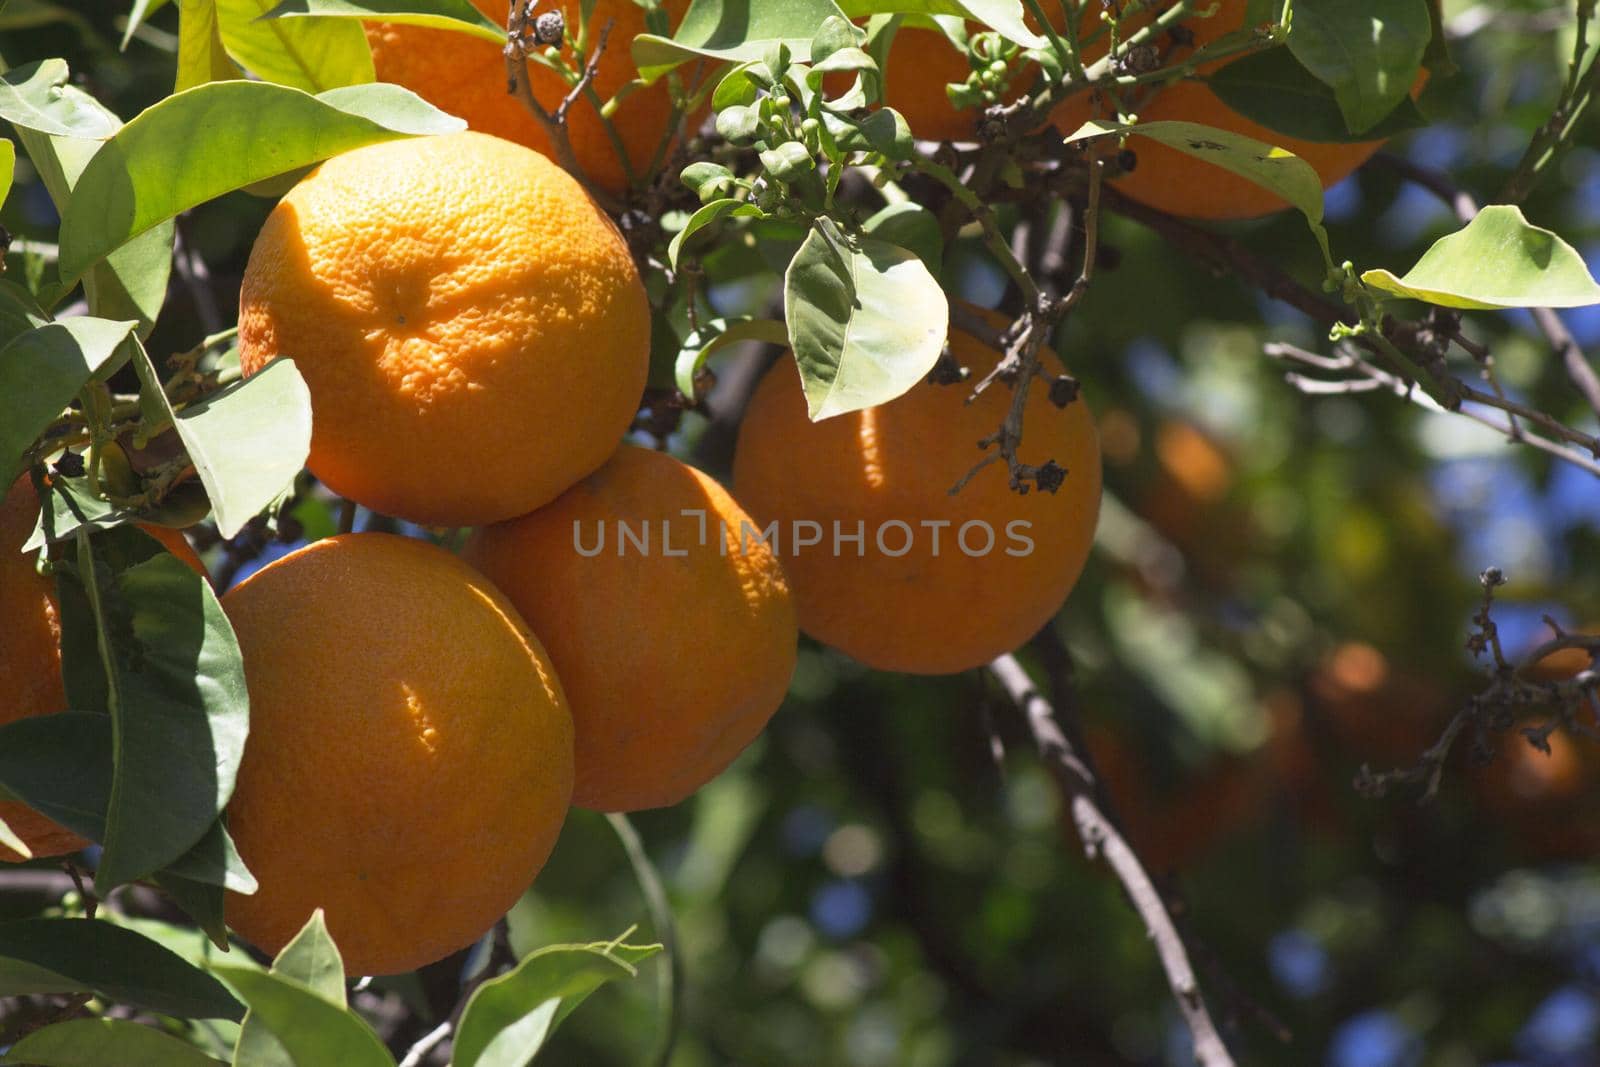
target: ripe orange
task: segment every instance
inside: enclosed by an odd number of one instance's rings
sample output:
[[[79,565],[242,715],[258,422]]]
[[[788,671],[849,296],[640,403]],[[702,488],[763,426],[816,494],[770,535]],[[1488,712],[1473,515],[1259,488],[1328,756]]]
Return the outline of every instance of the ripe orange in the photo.
[[[451,31],[387,24],[368,24],[367,31],[378,80],[403,85],[440,108],[466,120],[471,127],[549,154],[549,143],[543,129],[517,97],[507,91],[506,68],[500,45]],[[665,80],[626,95],[611,119],[635,178],[642,178],[653,161],[671,118],[670,98]],[[647,31],[644,10],[631,0],[596,0],[591,21],[591,43],[608,22],[615,21],[592,86],[602,104],[638,75],[629,51],[634,36]],[[627,172],[592,100],[583,97],[568,111],[566,132],[577,162],[599,187],[618,195],[629,186]],[[532,61],[529,68],[534,97],[552,113],[569,91],[567,83],[554,72]],[[503,24],[507,11],[507,0],[472,0],[481,13]],[[566,18],[569,39],[579,27],[579,5],[568,0],[546,9],[559,9]],[[688,5],[687,0],[669,0],[663,5],[674,27]],[[564,57],[575,66],[570,47]]]
[[[572,725],[566,702],[545,652],[501,593],[458,558],[430,544],[384,534],[350,534],[319,541],[266,566],[226,594],[222,602],[241,644],[251,704],[250,734],[229,812],[229,829],[261,888],[253,896],[228,895],[227,920],[238,933],[269,953],[279,950],[320,906],[351,974],[388,974],[412,970],[473,942],[512,905],[549,857],[565,817],[572,787]]]
[[[310,389],[315,422],[308,467],[333,490],[377,511],[433,525],[471,525],[507,518],[543,505],[606,460],[631,422],[646,380],[650,325],[647,299],[630,254],[615,227],[571,177],[534,151],[483,134],[468,133],[371,145],[329,160],[293,189],[273,211],[255,242],[243,280],[240,315],[241,364],[252,375],[278,354],[294,358]]]
[[[744,511],[713,479],[665,454],[625,445],[606,465],[543,510],[478,531],[465,550],[466,557],[494,581],[546,640],[571,702],[576,733],[576,805],[599,810],[628,811],[676,804],[720,773],[762,730],[785,696],[795,664],[798,632],[789,592],[778,562],[757,535]]]
[[[1198,219],[1249,219],[1287,208],[1285,200],[1243,177],[1145,137],[1135,136],[1128,141],[1138,158],[1135,170],[1115,180],[1116,189],[1138,202],[1175,215]],[[1161,89],[1137,108],[1141,122],[1173,120],[1196,123],[1244,135],[1291,151],[1315,168],[1325,189],[1343,179],[1372,157],[1385,142],[1378,140],[1359,143],[1319,143],[1291,137],[1269,129],[1231,110],[1205,83],[1184,79]],[[1194,48],[1202,47],[1226,34],[1245,28],[1251,0],[1219,0],[1217,12],[1208,18],[1190,18],[1183,23],[1194,35]],[[1198,68],[1201,74],[1213,73],[1227,64],[1227,60]],[[1183,58],[1193,53],[1188,47],[1169,54],[1173,58]]]
[[[24,475],[14,482],[0,503],[0,695],[0,726],[27,717],[66,710],[67,702],[61,677],[60,626],[54,582],[35,571],[36,553],[22,554],[21,549],[31,534],[38,515],[38,503],[29,477]],[[18,801],[0,801],[0,819],[39,856],[61,855],[77,851],[89,842]],[[163,543],[166,548],[201,575],[206,574],[203,565],[180,531],[145,525],[141,529]],[[0,862],[19,862],[23,857],[0,845]]]
[[[999,381],[969,405],[970,385],[919,384],[890,404],[810,423],[796,365],[784,359],[763,378],[747,410],[734,457],[735,491],[760,523],[778,523],[780,553],[795,593],[802,630],[879,669],[941,675],[977,667],[1028,639],[1056,613],[1080,574],[1093,538],[1101,491],[1100,453],[1093,418],[1081,398],[1058,410],[1048,399],[1047,383],[1035,380],[1028,395],[1020,459],[1038,465],[1052,459],[1068,471],[1059,492],[1014,493],[1003,463],[986,466],[955,496],[948,490],[985,455],[974,444],[1000,426],[1012,400],[1012,391]],[[952,353],[978,380],[998,363],[999,353],[954,327],[948,335]],[[1043,366],[1050,373],[1061,374],[1059,359],[1046,349]]]

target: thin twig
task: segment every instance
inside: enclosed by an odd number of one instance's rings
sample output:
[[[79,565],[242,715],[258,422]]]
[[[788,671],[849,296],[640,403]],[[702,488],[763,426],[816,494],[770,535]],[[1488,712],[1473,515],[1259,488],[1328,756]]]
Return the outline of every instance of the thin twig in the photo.
[[[1594,46],[1589,37],[1596,11],[1596,0],[1577,0],[1576,19],[1573,52],[1563,89],[1551,116],[1535,134],[1518,165],[1497,198],[1497,203],[1520,204],[1553,168],[1554,164],[1570,145],[1595,92],[1600,76],[1600,62],[1588,54]]]
[[[1354,372],[1362,377],[1328,380],[1312,378],[1293,372],[1285,375],[1286,382],[1307,395],[1345,395],[1383,390],[1433,412],[1448,412],[1429,396],[1398,376],[1362,358],[1349,348],[1341,348],[1342,356],[1335,358],[1322,357],[1292,345],[1274,342],[1264,346],[1263,353],[1272,358],[1290,360],[1328,371]],[[1449,413],[1467,418],[1506,436],[1511,441],[1528,445],[1600,477],[1600,464],[1594,457],[1595,439],[1563,427],[1568,436],[1576,438],[1589,450],[1588,454],[1515,425],[1512,420],[1518,415],[1528,417],[1530,421],[1553,422],[1550,416],[1509,400],[1466,387],[1466,403],[1496,408],[1507,413],[1505,421],[1493,418],[1464,405]]]
[[[594,184],[576,158],[566,128],[565,119],[572,102],[592,83],[611,27],[610,22],[603,28],[599,42],[582,74],[558,106],[555,114],[547,111],[534,94],[529,71],[529,42],[527,36],[527,5],[519,0],[512,0],[507,21],[507,41],[503,51],[506,64],[508,92],[516,96],[543,129],[558,164],[577,179],[596,202],[609,213],[615,214],[621,209],[615,199]]]
[[[1143,865],[1113,821],[1104,813],[1096,796],[1096,780],[1085,758],[1071,742],[1057,721],[1054,710],[1013,655],[1005,654],[991,663],[989,668],[1023,713],[1038,750],[1069,800],[1074,823],[1089,856],[1102,856],[1124,888],[1153,941],[1173,996],[1192,1037],[1196,1062],[1202,1067],[1233,1067],[1234,1062],[1211,1017],[1189,959],[1188,952],[1163,899]]]
[[[1575,647],[1588,653],[1592,664],[1600,654],[1600,635],[1564,634],[1552,620],[1545,618],[1557,636],[1523,654],[1520,662],[1512,662],[1505,654],[1492,613],[1494,591],[1507,580],[1499,568],[1488,568],[1479,576],[1483,591],[1482,603],[1473,616],[1474,629],[1465,646],[1477,657],[1489,656],[1487,687],[1470,698],[1452,717],[1437,740],[1409,767],[1377,772],[1363,764],[1357,775],[1354,788],[1367,797],[1381,798],[1397,785],[1422,784],[1423,790],[1418,803],[1428,803],[1438,792],[1444,767],[1462,733],[1471,727],[1476,738],[1474,756],[1481,764],[1493,757],[1487,742],[1488,735],[1509,730],[1531,710],[1554,710],[1555,714],[1540,725],[1523,727],[1521,732],[1529,744],[1549,754],[1549,738],[1558,728],[1591,738],[1600,738],[1600,731],[1579,719],[1579,712],[1593,709],[1600,676],[1592,667],[1561,681],[1540,681],[1527,678],[1529,670],[1554,652]]]
[[[665,966],[658,969],[658,992],[664,1017],[653,1060],[657,1067],[665,1067],[672,1059],[681,1025],[683,991],[685,984],[682,955],[678,943],[675,920],[665,888],[638,832],[625,814],[609,813],[606,817],[626,853],[647,906],[656,935],[662,942],[667,959]]]
[[[450,1037],[454,1029],[454,1020],[446,1020],[427,1033],[411,1046],[404,1058],[399,1062],[398,1067],[419,1067],[433,1050]]]

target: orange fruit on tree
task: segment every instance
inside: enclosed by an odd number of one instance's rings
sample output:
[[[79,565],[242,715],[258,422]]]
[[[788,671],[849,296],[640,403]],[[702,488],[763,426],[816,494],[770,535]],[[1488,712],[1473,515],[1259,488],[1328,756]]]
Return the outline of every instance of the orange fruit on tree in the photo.
[[[402,85],[441,109],[465,119],[470,127],[549,154],[551,146],[543,128],[517,96],[508,92],[506,66],[501,44],[453,31],[382,23],[366,25],[378,80]],[[617,195],[628,187],[630,170],[635,179],[644,178],[670,125],[672,108],[665,79],[624,96],[610,120],[628,160],[626,168],[594,102],[585,95],[567,112],[567,136],[578,164],[599,187]],[[590,48],[608,22],[613,26],[591,87],[602,105],[638,75],[629,50],[634,36],[647,32],[645,12],[634,0],[595,0],[589,33]],[[571,89],[566,81],[555,72],[534,61],[527,66],[534,97],[552,114]],[[565,18],[568,40],[577,34],[580,4],[564,0],[540,11],[559,10]],[[504,25],[508,9],[507,0],[472,0],[486,17]],[[674,28],[688,6],[687,0],[668,0],[662,5]],[[564,56],[574,68],[577,64],[569,47]]]
[[[60,622],[54,582],[35,570],[37,554],[20,551],[32,533],[40,508],[30,479],[26,474],[16,480],[0,502],[0,695],[0,726],[25,718],[65,710],[68,706],[61,675]],[[38,856],[61,855],[77,851],[89,842],[18,801],[0,801],[0,819]],[[207,572],[180,531],[156,526],[139,527],[202,576]],[[18,862],[24,857],[0,844],[0,862]]]
[[[242,368],[252,375],[277,356],[292,357],[309,385],[314,421],[308,468],[333,490],[382,513],[432,525],[472,525],[512,517],[544,504],[606,460],[630,424],[646,381],[650,310],[635,265],[617,229],[570,176],[530,149],[485,134],[465,133],[370,145],[328,160],[288,193],[269,216],[252,250],[242,283],[239,336]]]
[[[463,554],[501,588],[534,627],[544,636],[571,703],[576,736],[575,805],[604,811],[629,811],[676,804],[721,772],[759,734],[784,698],[796,662],[797,626],[787,584],[777,560],[734,499],[711,478],[664,453],[624,445],[608,463],[542,510],[477,531]]]
[[[428,543],[385,534],[359,533],[318,541],[260,569],[221,598],[241,647],[251,707],[250,732],[228,814],[230,832],[260,887],[254,895],[228,894],[225,911],[230,927],[265,951],[276,953],[320,906],[350,974],[388,974],[412,970],[471,943],[509,909],[544,864],[564,822],[572,787],[572,722],[556,674],[538,641],[499,591],[457,557]]]
[[[1240,175],[1145,137],[1133,136],[1127,144],[1137,155],[1134,170],[1114,180],[1116,188],[1131,199],[1170,214],[1197,219],[1250,219],[1275,212],[1290,206],[1280,197]],[[1383,140],[1350,143],[1314,142],[1276,132],[1232,110],[1204,82],[1188,79],[1170,83],[1136,106],[1140,122],[1185,121],[1225,130],[1287,149],[1312,166],[1326,188],[1344,179],[1381,149]],[[1168,61],[1185,58],[1198,48],[1246,27],[1251,0],[1215,0],[1216,12],[1207,18],[1193,17],[1183,22],[1194,38],[1193,46],[1168,51]],[[1202,64],[1196,73],[1213,74],[1232,60]]]
[[[1057,612],[1085,564],[1093,538],[1101,490],[1100,454],[1094,420],[1081,397],[1059,410],[1048,397],[1048,382],[1034,381],[1026,401],[1020,461],[1041,466],[1050,459],[1067,470],[1058,492],[1014,492],[1004,463],[989,464],[954,496],[950,489],[986,455],[974,445],[999,427],[1012,401],[1012,389],[997,381],[970,404],[971,385],[996,366],[1001,353],[953,326],[948,340],[954,359],[971,370],[970,383],[943,385],[923,381],[893,402],[811,423],[795,363],[783,359],[766,374],[747,408],[735,451],[734,490],[760,524],[776,523],[780,551],[795,594],[801,630],[875,668],[925,674],[953,673],[981,665],[1027,640]],[[1046,348],[1041,366],[1050,375],[1062,374],[1061,361]],[[999,315],[983,314],[992,327],[1004,327]]]

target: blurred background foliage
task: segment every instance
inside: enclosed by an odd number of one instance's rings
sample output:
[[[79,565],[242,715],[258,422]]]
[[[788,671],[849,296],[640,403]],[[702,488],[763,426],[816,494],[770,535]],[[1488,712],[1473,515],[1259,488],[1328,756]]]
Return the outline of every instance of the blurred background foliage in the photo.
[[[1494,615],[1510,653],[1547,637],[1543,614],[1575,627],[1600,624],[1600,484],[1456,416],[1430,414],[1391,396],[1303,397],[1261,351],[1268,339],[1327,349],[1310,320],[1186,259],[1140,225],[1110,218],[1103,238],[1115,252],[1055,341],[1101,420],[1108,483],[1097,555],[1052,631],[1025,657],[1049,667],[1063,645],[1074,659],[1084,729],[1130,832],[1152,870],[1185,895],[1184,923],[1216,1013],[1232,1025],[1241,1062],[1364,1067],[1580,1067],[1600,1060],[1600,751],[1560,739],[1548,758],[1507,734],[1492,766],[1453,760],[1436,801],[1361,799],[1350,786],[1357,767],[1408,765],[1480,682],[1464,643],[1485,566],[1507,574]],[[808,643],[788,702],[762,741],[692,802],[636,819],[672,895],[687,986],[676,1067],[925,1067],[1187,1063],[1182,1029],[1139,921],[1081,848],[1009,705],[981,675],[922,680],[871,673]],[[1559,2],[1446,0],[1458,77],[1434,79],[1423,104],[1437,122],[1390,147],[1483,196],[1496,190],[1555,98],[1570,46]],[[11,0],[0,13],[0,53],[9,64],[65,55],[82,86],[127,118],[170,88],[177,11],[169,2],[120,50],[127,3]],[[624,855],[604,818],[575,810],[552,862],[508,922],[512,947],[610,938],[646,913]],[[175,353],[233,321],[241,268],[270,202],[237,193],[179,219],[181,245],[201,283],[177,288],[148,347]],[[1329,226],[1337,257],[1400,271],[1456,224],[1442,202],[1372,165],[1328,193]],[[640,981],[596,995],[556,1036],[549,1063],[594,1065],[643,1063],[660,1025],[653,961]],[[1525,314],[1472,313],[1466,331],[1490,346],[1507,391],[1580,427],[1593,422]],[[1562,233],[1600,271],[1600,124],[1592,114],[1577,147],[1525,207],[1529,220]],[[470,954],[371,988],[356,999],[402,1049],[454,1003]],[[751,313],[774,299],[785,249],[779,241],[707,255],[711,302],[721,314]],[[766,357],[752,351],[721,361],[711,420],[690,414],[671,446],[723,475],[740,396]],[[329,503],[309,489],[279,542],[209,547],[207,562],[226,581],[334,527]],[[7,271],[35,270],[29,240],[48,240],[56,221],[44,189],[19,157],[17,186],[0,220],[18,238]],[[1287,216],[1231,230],[1314,285],[1318,269],[1300,221]],[[1005,300],[1003,277],[974,241],[948,256],[946,286],[983,305]],[[0,915],[37,913],[59,885],[46,864],[0,875]],[[1600,346],[1600,307],[1563,316],[1591,356]],[[123,910],[167,917],[157,902],[133,892]],[[998,765],[987,741],[992,723],[1007,746]]]

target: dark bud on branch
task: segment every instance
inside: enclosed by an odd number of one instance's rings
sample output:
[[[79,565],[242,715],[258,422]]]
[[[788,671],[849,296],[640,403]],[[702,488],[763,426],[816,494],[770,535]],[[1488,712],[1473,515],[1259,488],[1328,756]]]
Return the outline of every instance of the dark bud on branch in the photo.
[[[565,26],[563,14],[559,11],[549,11],[536,16],[533,26],[533,36],[536,44],[559,47],[563,43]]]
[[[946,347],[927,377],[927,381],[936,385],[949,385],[961,383],[969,377],[969,369],[961,366]]]
[[[1114,62],[1114,66],[1119,74],[1141,75],[1150,73],[1160,68],[1161,58],[1157,49],[1150,44],[1143,44],[1132,48],[1124,55]]]
[[[1068,471],[1053,460],[1048,461],[1034,472],[1033,479],[1039,490],[1053,494],[1063,485]]]
[[[1061,375],[1051,382],[1048,395],[1051,402],[1058,408],[1065,408],[1077,399],[1080,394],[1080,383],[1070,375]]]

